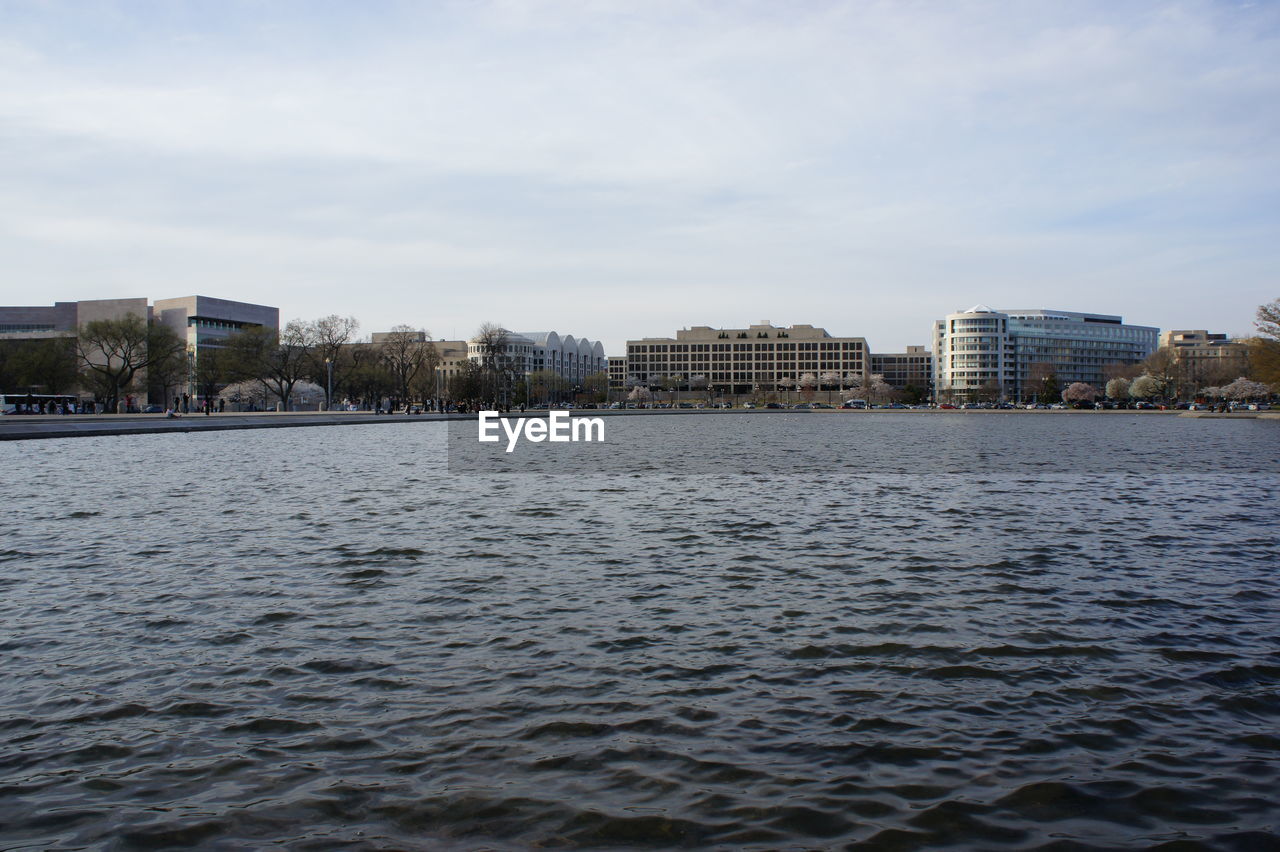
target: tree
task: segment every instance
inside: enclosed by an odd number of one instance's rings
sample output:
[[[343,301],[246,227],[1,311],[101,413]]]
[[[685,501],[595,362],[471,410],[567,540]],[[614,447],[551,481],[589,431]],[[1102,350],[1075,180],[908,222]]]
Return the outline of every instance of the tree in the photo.
[[[1107,364],[1103,365],[1102,370],[1103,376],[1108,380],[1115,378],[1123,378],[1130,381],[1142,374],[1142,368],[1140,364],[1127,363],[1123,362],[1112,362]]]
[[[668,392],[669,400],[673,405],[675,402],[675,396],[680,387],[683,382],[683,377],[673,374],[662,377],[660,386]]]
[[[651,399],[652,395],[648,388],[642,385],[635,385],[631,390],[627,397],[629,401],[636,403],[646,403]]]
[[[529,374],[528,378],[530,394],[529,404],[550,405],[553,398],[558,400],[567,386],[567,381],[556,371],[549,369],[542,369]]]
[[[511,384],[518,370],[518,363],[510,351],[510,333],[498,324],[487,322],[481,325],[471,342],[475,345],[480,355],[479,362],[484,388],[481,395],[495,403],[508,399]]]
[[[870,374],[866,386],[867,396],[868,402],[882,402],[887,399],[893,388],[885,381],[883,375],[879,374]]]
[[[280,331],[263,327],[249,327],[228,338],[226,345],[229,378],[236,381],[254,380],[259,382],[282,402],[287,410],[295,385],[313,372],[308,344],[306,326],[299,320],[292,320]]]
[[[1255,379],[1272,386],[1280,390],[1280,340],[1275,340],[1265,337],[1256,337],[1249,340],[1248,345],[1250,371]]]
[[[1128,398],[1129,394],[1130,383],[1128,379],[1121,377],[1111,378],[1106,384],[1105,389],[1106,397],[1115,400]]]
[[[837,371],[828,371],[821,374],[820,378],[821,384],[827,387],[828,398],[828,402],[831,402],[831,388],[834,384],[839,390],[843,390],[842,381],[842,375]]]
[[[1061,385],[1055,366],[1049,362],[1035,362],[1028,366],[1028,392],[1034,395],[1036,402],[1043,404],[1058,401]]]
[[[342,381],[346,396],[360,401],[363,406],[371,409],[379,406],[383,398],[394,393],[396,388],[396,380],[387,367],[383,357],[381,344],[363,344],[347,348],[345,356],[349,362]]]
[[[149,394],[153,401],[157,397],[166,404],[186,391],[195,377],[191,373],[193,356],[189,347],[171,349],[168,355],[159,359],[147,369],[147,378]]]
[[[1159,383],[1160,387],[1159,394],[1177,396],[1180,391],[1180,372],[1177,353],[1172,347],[1162,347],[1150,355],[1143,363],[1144,375],[1151,377]]]
[[[1221,389],[1222,395],[1229,398],[1241,401],[1256,398],[1266,398],[1270,392],[1270,388],[1265,384],[1250,380],[1244,377],[1240,377]]]
[[[228,364],[230,357],[224,349],[209,347],[199,352],[195,363],[195,381],[197,393],[209,405],[213,406],[213,400],[228,382]]]
[[[606,401],[608,396],[609,380],[607,372],[597,372],[587,375],[583,380],[583,385],[584,391],[592,396],[594,402],[599,403]]]
[[[382,359],[394,382],[401,399],[407,402],[410,398],[410,389],[421,374],[428,373],[433,374],[439,360],[438,353],[429,339],[429,333],[425,330],[415,330],[407,325],[398,325],[391,330],[380,344]]]
[[[902,401],[908,404],[917,404],[923,402],[926,397],[926,390],[915,385],[909,383],[902,388]]]
[[[460,363],[454,375],[450,376],[448,383],[448,391],[452,400],[456,402],[475,404],[481,399],[485,391],[485,381],[484,370],[480,363],[469,360]]]
[[[813,373],[803,373],[797,381],[797,387],[802,393],[803,398],[807,400],[811,400],[818,381],[817,376]]]
[[[250,410],[262,410],[266,408],[270,391],[258,381],[248,380],[229,384],[223,387],[222,396],[238,411],[243,410],[246,405]]]
[[[1081,382],[1074,382],[1065,389],[1062,393],[1062,401],[1070,403],[1091,403],[1100,395],[1098,390],[1090,384]]]
[[[135,388],[135,383],[151,365],[166,359],[185,355],[185,344],[172,329],[162,324],[149,322],[134,313],[121,318],[93,320],[80,327],[76,342],[76,355],[82,370],[82,378],[107,404],[108,410],[114,410],[123,394]]]
[[[305,323],[301,328],[307,355],[310,361],[309,377],[325,391],[326,409],[331,407],[329,374],[333,371],[335,387],[348,363],[339,357],[345,346],[350,343],[359,327],[358,321],[353,317],[341,317],[337,315],[331,315]]]
[[[1260,306],[1257,310],[1255,326],[1260,336],[1267,339],[1280,342],[1280,298]]]
[[[74,339],[70,337],[56,337],[45,339],[5,341],[0,345],[0,390],[12,391],[38,389],[43,393],[60,394],[74,388],[79,374],[79,366]]]
[[[710,401],[710,396],[709,392],[710,384],[705,374],[697,374],[690,377],[689,386],[691,390],[701,393],[707,391],[708,401]]]
[[[1135,379],[1130,385],[1129,393],[1132,398],[1149,400],[1164,392],[1164,383],[1155,377],[1145,374]]]

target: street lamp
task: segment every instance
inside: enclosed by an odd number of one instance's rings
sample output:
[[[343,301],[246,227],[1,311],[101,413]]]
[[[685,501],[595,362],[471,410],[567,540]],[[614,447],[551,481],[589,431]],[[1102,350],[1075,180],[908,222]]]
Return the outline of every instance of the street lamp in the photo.
[[[327,369],[327,383],[326,404],[327,410],[332,411],[332,394],[333,372],[332,358],[326,357],[325,362]]]

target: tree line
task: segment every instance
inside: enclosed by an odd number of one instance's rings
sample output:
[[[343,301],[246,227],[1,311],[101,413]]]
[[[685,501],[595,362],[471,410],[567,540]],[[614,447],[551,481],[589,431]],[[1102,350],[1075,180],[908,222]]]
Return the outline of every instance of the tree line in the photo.
[[[596,373],[575,384],[549,369],[525,374],[525,360],[514,353],[509,332],[495,323],[484,323],[470,342],[478,357],[458,360],[447,378],[440,374],[441,355],[426,329],[401,324],[374,340],[357,340],[359,324],[355,318],[332,315],[309,321],[296,319],[281,328],[247,327],[192,353],[183,339],[168,326],[133,315],[84,323],[76,335],[33,340],[0,341],[0,391],[48,394],[88,393],[107,411],[143,395],[167,405],[226,402],[257,407],[294,406],[302,389],[323,399],[327,409],[340,402],[371,408],[446,401],[471,409],[606,399],[608,374]]]

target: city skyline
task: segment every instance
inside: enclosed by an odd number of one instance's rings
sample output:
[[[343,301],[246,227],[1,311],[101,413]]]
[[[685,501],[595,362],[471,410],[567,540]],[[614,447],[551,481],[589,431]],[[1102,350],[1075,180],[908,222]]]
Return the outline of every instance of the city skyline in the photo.
[[[1146,325],[1250,334],[1255,306],[1274,299],[1280,163],[1273,141],[1280,127],[1280,8],[1195,2],[1079,5],[973,3],[951,9],[840,3],[750,6],[376,3],[358,7],[271,4],[9,3],[0,10],[0,113],[9,155],[0,167],[0,245],[8,264],[0,304],[37,304],[181,290],[280,306],[282,320],[333,313],[358,317],[363,335],[407,322],[448,340],[469,336],[480,323],[583,330],[620,355],[627,339],[670,335],[673,325],[817,322],[837,334],[865,335],[880,352],[926,343],[933,319],[976,303],[1109,312]]]

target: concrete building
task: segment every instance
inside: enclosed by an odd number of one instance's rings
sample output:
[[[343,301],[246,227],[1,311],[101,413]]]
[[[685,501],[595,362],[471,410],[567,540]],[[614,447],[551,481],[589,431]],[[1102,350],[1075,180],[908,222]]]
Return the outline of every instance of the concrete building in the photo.
[[[464,340],[451,341],[445,340],[433,341],[439,357],[437,372],[440,379],[440,387],[447,387],[448,380],[457,373],[461,366],[469,360],[469,351],[468,342]]]
[[[824,329],[808,325],[777,327],[766,321],[744,328],[718,329],[703,325],[679,330],[674,338],[647,338],[627,341],[626,380],[655,386],[670,379],[693,386],[704,380],[712,393],[745,394],[793,389],[803,375],[811,374],[820,379],[823,375],[834,374],[840,377],[833,385],[867,378],[869,363],[866,340],[860,337],[833,337]]]
[[[19,307],[0,307],[0,340],[38,339],[52,337],[75,337],[80,326],[95,320],[118,319],[131,315],[168,326],[187,344],[189,359],[187,384],[191,385],[200,351],[219,346],[228,336],[245,327],[256,326],[279,328],[279,312],[276,308],[202,296],[189,296],[179,298],[159,300],[150,305],[147,298],[136,298],[58,302],[51,306]],[[165,394],[157,388],[154,402],[166,402]],[[146,374],[138,374],[138,387],[146,387]]]
[[[279,308],[202,296],[188,296],[155,301],[152,311],[155,320],[171,328],[187,342],[188,350],[197,360],[202,349],[219,348],[225,344],[227,338],[248,327],[263,327],[275,330],[279,328]]]
[[[925,399],[932,398],[933,376],[933,354],[923,345],[918,346],[908,346],[904,353],[874,353],[870,355],[870,373],[882,375],[885,382],[897,390],[908,388],[917,388]]]
[[[79,327],[90,321],[106,319],[120,319],[132,314],[146,320],[151,318],[151,309],[146,298],[126,298],[128,299],[88,300],[69,302],[57,302],[50,306],[0,306],[0,340],[38,339],[56,337],[74,337]]]
[[[1053,370],[1061,388],[1078,381],[1101,388],[1105,383],[1104,367],[1115,364],[1128,365],[1140,363],[1156,349],[1158,328],[1124,324],[1120,316],[1039,309],[997,311],[983,304],[959,311],[935,322],[933,340],[935,397],[946,402],[985,398],[1024,402],[1034,395],[1032,380],[1033,366],[1042,364]]]
[[[609,391],[612,395],[626,390],[627,382],[627,358],[623,356],[613,356],[608,358]]]
[[[1174,356],[1179,386],[1190,389],[1204,386],[1225,384],[1249,372],[1249,348],[1246,340],[1230,338],[1227,334],[1211,333],[1203,329],[1192,330],[1167,330],[1160,335],[1159,345],[1162,350],[1167,350]]]

